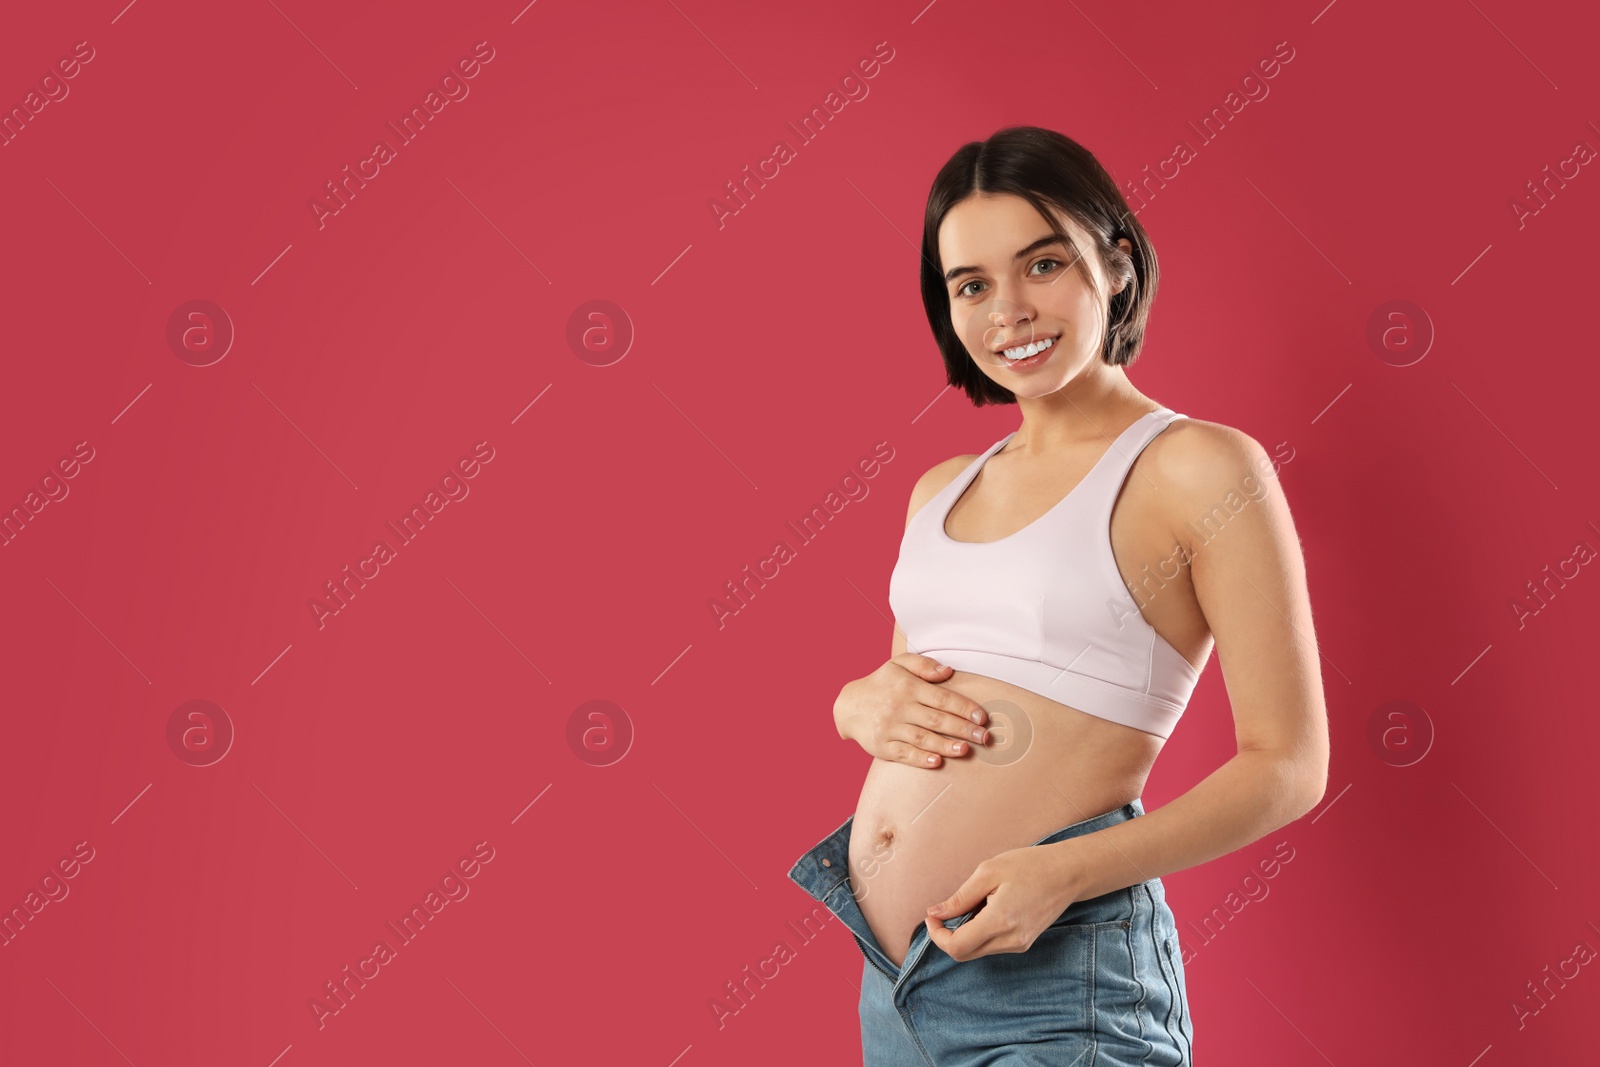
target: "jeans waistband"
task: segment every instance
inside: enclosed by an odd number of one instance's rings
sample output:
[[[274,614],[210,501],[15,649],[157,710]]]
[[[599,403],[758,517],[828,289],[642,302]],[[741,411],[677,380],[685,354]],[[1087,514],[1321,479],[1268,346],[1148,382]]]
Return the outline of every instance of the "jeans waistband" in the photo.
[[[789,879],[844,921],[860,943],[864,953],[898,986],[901,975],[910,970],[925,947],[916,942],[925,938],[925,931],[920,930],[914,935],[912,947],[902,968],[898,968],[882,953],[865,922],[849,882],[848,862],[850,838],[854,818],[854,814],[799,858],[788,873]],[[1144,815],[1141,798],[1135,798],[1127,804],[1058,830],[1036,841],[1034,845],[1044,845],[1093,832]],[[942,920],[947,929],[957,927],[970,917],[970,913]]]
[[[1126,804],[1107,812],[1056,831],[1034,843],[1034,845],[1044,845],[1098,831],[1115,824],[1127,821],[1145,814],[1142,799],[1137,797]]]
[[[832,892],[845,882],[848,876],[848,852],[854,813],[825,838],[799,858],[788,873],[788,877],[814,898],[824,903]],[[1141,798],[1135,798],[1128,803],[1112,810],[1060,829],[1036,841],[1034,845],[1045,845],[1094,832],[1143,815],[1145,811]]]

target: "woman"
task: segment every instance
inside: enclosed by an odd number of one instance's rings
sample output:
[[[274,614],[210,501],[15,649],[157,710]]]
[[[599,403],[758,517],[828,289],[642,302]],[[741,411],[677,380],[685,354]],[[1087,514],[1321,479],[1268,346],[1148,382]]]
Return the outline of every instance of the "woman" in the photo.
[[[1176,413],[1137,391],[1124,370],[1138,355],[1158,278],[1154,248],[1110,177],[1086,149],[1054,131],[1018,126],[962,147],[937,174],[925,212],[921,272],[923,301],[949,377],[975,404],[1016,403],[1022,425],[980,454],[937,464],[915,484],[889,597],[897,620],[889,661],[843,688],[834,707],[837,732],[874,756],[854,815],[797,861],[789,877],[846,921],[865,957],[860,1012],[865,1067],[961,1067],[980,1064],[1191,1065],[1193,1034],[1176,927],[1160,877],[1239,849],[1308,812],[1324,794],[1328,756],[1326,714],[1301,550],[1270,456],[1246,433]],[[1187,703],[1214,644],[1223,662],[1239,753],[1187,793],[1147,815],[1140,799],[1146,777]]]

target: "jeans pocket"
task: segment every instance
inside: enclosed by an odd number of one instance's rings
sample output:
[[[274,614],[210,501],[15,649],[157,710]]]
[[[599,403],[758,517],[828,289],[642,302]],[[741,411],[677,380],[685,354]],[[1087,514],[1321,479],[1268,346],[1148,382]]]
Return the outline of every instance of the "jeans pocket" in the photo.
[[[1154,977],[1153,956],[1139,915],[1129,919],[1095,924],[1087,929],[1092,938],[1090,980],[1092,1007],[1090,1020],[1101,1058],[1117,1065],[1167,1063],[1151,1056],[1159,1053],[1159,1037],[1151,1031],[1150,1015],[1152,992],[1159,994],[1160,985],[1153,991],[1150,984]]]
[[[1114,1064],[1138,1064],[1142,1067],[1189,1067],[1188,1035],[1180,1030],[1185,1011],[1181,1004],[1181,973],[1172,969],[1168,936],[1161,921],[1162,906],[1146,883],[1128,888],[1122,906],[1127,918],[1112,918],[1079,927],[1089,946],[1090,1026],[1095,1035],[1101,1059]],[[1104,919],[1117,914],[1114,904],[1096,901],[1096,917]]]
[[[1048,929],[1062,929],[1072,927],[1086,927],[1119,924],[1125,929],[1134,917],[1135,911],[1133,894],[1138,887],[1130,887],[1109,892],[1098,897],[1073,902],[1051,923]]]
[[[1170,1050],[1160,1062],[1183,1067],[1192,1064],[1192,1028],[1179,940],[1174,916],[1166,904],[1164,894],[1153,890],[1149,898],[1153,909],[1149,926],[1150,939],[1155,949],[1155,960],[1164,988],[1164,997],[1153,1005],[1152,1022],[1159,1027]]]
[[[1193,1031],[1181,958],[1181,947],[1175,935],[1163,939],[1163,949],[1168,971],[1172,977],[1173,993],[1173,1014],[1178,1032],[1177,1038],[1183,1049],[1183,1064],[1192,1064]]]

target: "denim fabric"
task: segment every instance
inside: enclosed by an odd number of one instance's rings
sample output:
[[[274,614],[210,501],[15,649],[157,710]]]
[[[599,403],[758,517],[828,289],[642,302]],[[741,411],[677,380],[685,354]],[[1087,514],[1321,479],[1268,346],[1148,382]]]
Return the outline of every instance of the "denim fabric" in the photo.
[[[993,954],[958,963],[930,941],[923,926],[914,934],[902,967],[896,967],[880,949],[856,902],[849,878],[847,853],[854,815],[797,860],[788,877],[842,920],[865,957],[859,1009],[864,1067],[1137,1067],[1192,1067],[1192,1027],[1175,922],[1159,877],[1070,905],[1026,952]],[[1057,831],[1034,843],[1042,845],[1093,832],[1145,814],[1140,798],[1122,807]],[[970,912],[942,921],[946,929],[956,929],[976,913]]]

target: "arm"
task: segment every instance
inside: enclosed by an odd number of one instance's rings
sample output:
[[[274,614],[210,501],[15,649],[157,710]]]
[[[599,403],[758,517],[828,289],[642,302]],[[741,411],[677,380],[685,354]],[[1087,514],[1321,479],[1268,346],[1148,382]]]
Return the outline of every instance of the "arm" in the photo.
[[[1215,641],[1234,718],[1238,754],[1183,795],[1137,819],[1041,848],[1054,851],[1061,887],[1073,900],[1088,899],[1223,856],[1304,815],[1320,801],[1326,786],[1329,746],[1325,704],[1301,547],[1281,487],[1261,446],[1242,432],[1205,423],[1194,448],[1172,456],[1155,475],[1173,503],[1168,516],[1175,538],[1187,551],[1194,590]],[[1236,507],[1241,479],[1249,471],[1266,493],[1251,499],[1208,541],[1196,544],[1190,524],[1233,494]]]

